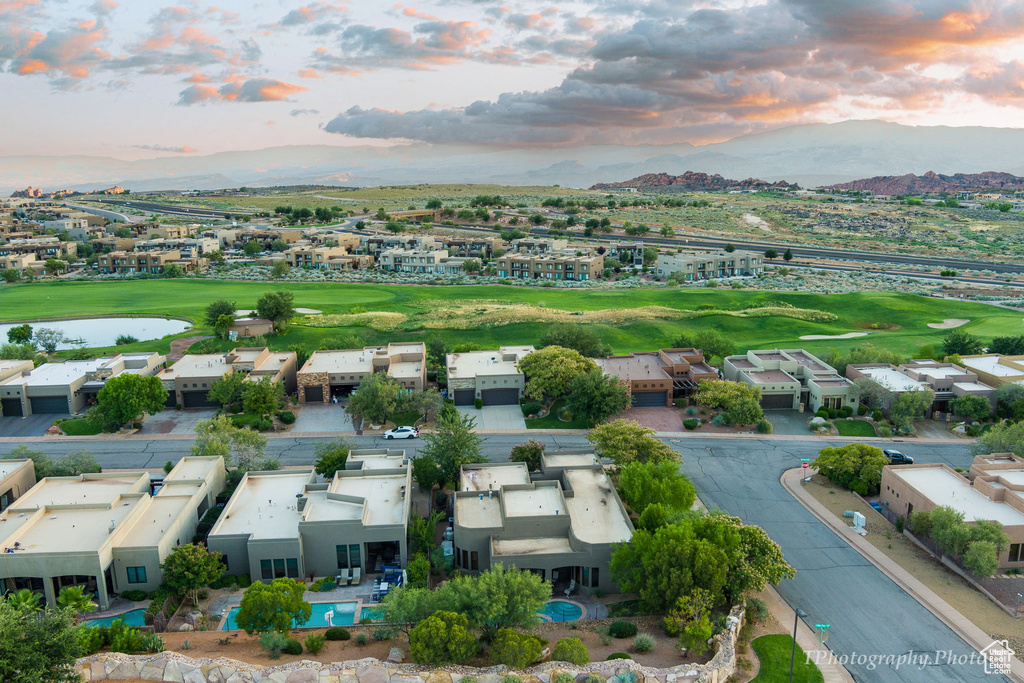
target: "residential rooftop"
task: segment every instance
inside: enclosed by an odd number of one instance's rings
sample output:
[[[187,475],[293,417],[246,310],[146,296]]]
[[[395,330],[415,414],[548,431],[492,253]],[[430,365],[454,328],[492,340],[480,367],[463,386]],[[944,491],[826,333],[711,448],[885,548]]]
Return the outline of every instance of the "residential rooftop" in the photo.
[[[928,388],[925,383],[913,379],[893,368],[887,367],[863,367],[858,369],[862,373],[870,378],[886,389],[893,391],[913,391]]]
[[[607,374],[631,380],[642,379],[669,379],[664,369],[666,365],[655,351],[648,353],[640,353],[628,356],[616,356],[594,359],[600,368]]]
[[[461,473],[460,490],[465,491],[498,491],[502,486],[514,484],[529,484],[530,478],[526,463],[518,462],[499,465],[464,466]]]
[[[522,374],[518,367],[518,362],[526,355],[535,350],[533,346],[502,346],[496,351],[482,350],[447,354],[448,378],[466,378],[484,376]]]
[[[364,349],[359,350],[322,350],[313,352],[301,370],[304,373],[336,373],[340,372],[355,373],[363,373],[372,371],[372,353]]]
[[[35,467],[30,459],[4,459],[0,461],[0,481],[23,467]]]
[[[631,526],[625,511],[622,507],[612,483],[603,469],[568,469],[564,474],[573,494],[565,499],[571,518],[571,527],[574,534],[582,541],[590,543],[611,543],[628,541],[632,534]]]
[[[782,383],[798,383],[798,381],[786,372],[781,370],[756,370],[752,371],[747,371],[745,374],[751,381],[757,384]]]
[[[513,556],[547,554],[574,553],[567,536],[559,537],[536,537],[520,539],[492,540],[492,555],[497,556],[508,555]]]
[[[1008,364],[1006,362],[1017,364],[1024,362],[1024,357],[1009,357],[997,355],[983,355],[985,356],[964,357],[960,359],[963,365],[970,369],[983,372],[998,377],[1019,377],[1024,376],[1024,368]]]
[[[340,471],[330,485],[329,492],[352,497],[365,499],[365,507],[362,517],[364,524],[368,526],[401,524],[404,520],[408,476],[404,471],[400,474],[377,474],[357,476],[343,476]],[[318,505],[313,505],[314,512]]]
[[[63,386],[80,379],[86,375],[99,369],[109,358],[98,358],[89,360],[46,363],[35,368],[25,374],[11,377],[0,383],[0,385],[12,386],[16,385],[31,386]]]
[[[941,465],[933,465],[928,467],[906,466],[892,467],[891,472],[928,498],[937,506],[950,507],[962,513],[967,521],[989,520],[998,522],[1006,526],[1024,525],[1024,514],[1005,503],[992,500],[972,486],[967,480]]]
[[[304,490],[305,486],[313,480],[313,471],[304,469],[273,472],[249,472],[240,483],[209,535],[246,535],[255,540],[293,538],[297,536],[297,526],[303,515],[297,508],[297,502]]]

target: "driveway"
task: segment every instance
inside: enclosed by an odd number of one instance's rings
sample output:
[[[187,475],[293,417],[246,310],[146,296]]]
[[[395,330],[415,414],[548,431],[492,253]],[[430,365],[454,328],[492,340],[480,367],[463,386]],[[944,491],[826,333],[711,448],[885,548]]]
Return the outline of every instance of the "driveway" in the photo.
[[[184,409],[179,411],[172,408],[167,408],[160,413],[147,417],[139,434],[159,434],[190,435],[195,433],[196,425],[201,421],[213,419],[218,409],[208,408]]]
[[[513,430],[526,430],[526,425],[519,405],[503,405],[499,406],[485,406],[481,409],[477,409],[471,406],[457,406],[457,410],[461,413],[476,418],[476,431]]]
[[[289,433],[294,434],[326,432],[350,432],[356,430],[353,425],[352,416],[345,412],[344,405],[340,404],[306,403],[297,408],[293,406],[291,410],[297,410],[296,420]]]
[[[69,417],[69,414],[35,414],[24,417],[0,417],[0,437],[28,437],[45,435],[46,431],[56,420]]]
[[[684,428],[682,423],[684,418],[684,411],[678,408],[661,406],[663,407],[650,407],[630,408],[618,415],[616,419],[634,420],[643,426],[659,432],[682,432]]]
[[[785,435],[806,436],[811,434],[808,424],[808,419],[813,416],[808,413],[804,413],[794,410],[770,410],[765,412],[765,416],[772,424],[774,428],[774,434],[781,435]]]

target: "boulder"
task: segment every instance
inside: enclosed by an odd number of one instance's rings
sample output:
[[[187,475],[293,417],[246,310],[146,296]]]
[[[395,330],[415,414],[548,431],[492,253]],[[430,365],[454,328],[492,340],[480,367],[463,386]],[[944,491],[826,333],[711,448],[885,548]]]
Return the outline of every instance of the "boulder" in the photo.
[[[318,683],[319,675],[319,671],[309,668],[295,669],[289,674],[286,680],[286,683]]]
[[[400,648],[396,647],[392,647],[389,651],[386,661],[390,663],[403,663],[404,659],[404,653]]]

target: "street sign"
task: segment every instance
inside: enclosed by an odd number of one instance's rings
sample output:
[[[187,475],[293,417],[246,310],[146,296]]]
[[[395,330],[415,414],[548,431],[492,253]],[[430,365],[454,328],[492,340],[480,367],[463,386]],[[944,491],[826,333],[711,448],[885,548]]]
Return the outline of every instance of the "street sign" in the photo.
[[[806,462],[802,462],[802,469],[808,469],[809,466],[807,462],[805,461]]]
[[[818,630],[818,650],[821,650],[823,646],[823,643],[827,640],[829,631],[831,625],[826,623],[818,623],[814,625]]]
[[[827,624],[823,624],[819,623],[814,625],[816,626],[814,627],[821,629],[826,629],[830,628],[831,625],[826,623]]]

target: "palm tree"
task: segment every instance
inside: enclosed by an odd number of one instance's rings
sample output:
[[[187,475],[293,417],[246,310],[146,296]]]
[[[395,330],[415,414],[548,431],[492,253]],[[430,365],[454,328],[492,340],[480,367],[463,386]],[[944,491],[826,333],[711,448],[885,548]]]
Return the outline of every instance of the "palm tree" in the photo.
[[[83,586],[68,586],[61,590],[57,599],[57,603],[62,607],[69,608],[77,613],[86,613],[93,612],[97,609],[97,605],[92,599],[92,595],[85,592]]]
[[[42,596],[27,589],[22,589],[9,595],[7,599],[15,609],[25,614],[37,612],[42,610],[41,600]]]

